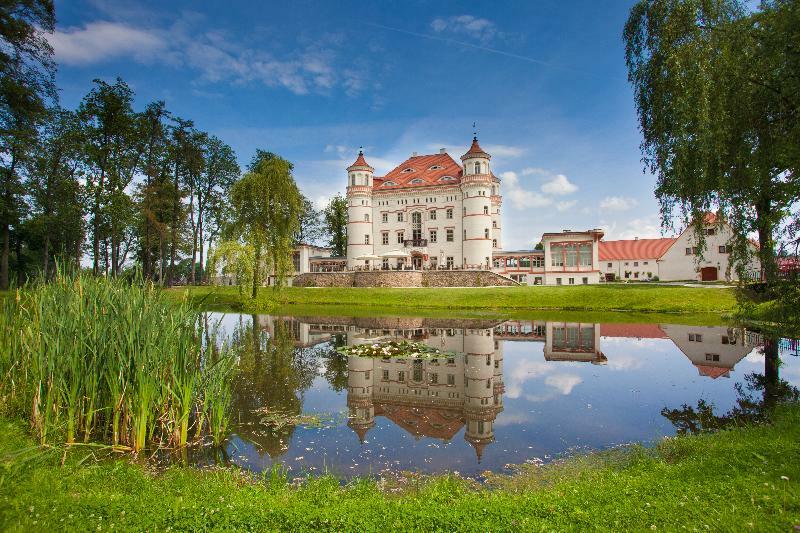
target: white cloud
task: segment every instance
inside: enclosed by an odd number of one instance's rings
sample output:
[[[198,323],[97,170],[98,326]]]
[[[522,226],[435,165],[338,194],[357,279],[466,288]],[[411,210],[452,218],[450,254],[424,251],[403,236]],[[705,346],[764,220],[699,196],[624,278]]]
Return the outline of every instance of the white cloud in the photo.
[[[558,174],[551,177],[549,180],[542,184],[541,189],[544,193],[555,195],[567,195],[575,192],[579,189],[575,184],[571,183],[566,176],[562,174]]]
[[[617,196],[606,196],[599,204],[601,210],[620,212],[629,210],[638,205],[638,201],[634,198]]]
[[[535,191],[527,190],[521,187],[517,174],[511,170],[500,175],[503,180],[503,194],[505,199],[509,200],[514,208],[521,210],[537,207],[543,207],[551,205],[553,203],[552,199]]]
[[[574,387],[581,383],[583,381],[581,377],[573,374],[555,374],[545,378],[545,384],[558,390],[563,395],[569,395]]]
[[[485,44],[491,41],[499,34],[495,23],[487,19],[475,17],[471,15],[459,15],[443,18],[436,18],[431,22],[430,26],[433,31],[437,33],[442,33],[468,35],[471,38]]]
[[[134,28],[121,23],[101,21],[88,23],[83,28],[75,27],[58,30],[46,37],[55,50],[56,57],[60,63],[82,65],[94,63],[121,56],[131,56],[139,62],[149,62],[168,47],[167,42],[158,32]]]
[[[642,238],[658,238],[662,237],[657,215],[652,217],[635,218],[622,223],[601,221],[599,227],[604,230],[606,240]]]
[[[484,150],[492,156],[512,158],[521,156],[525,151],[523,148],[515,146],[503,145],[484,145]]]
[[[303,46],[279,57],[262,48],[246,47],[221,31],[198,32],[190,26],[191,18],[175,23],[171,28],[139,28],[126,23],[105,21],[90,22],[81,27],[72,27],[58,30],[48,38],[55,51],[56,58],[61,64],[86,65],[128,56],[141,64],[158,63],[191,69],[197,72],[201,80],[210,83],[225,83],[242,84],[257,82],[269,87],[282,87],[296,94],[323,93],[339,88],[351,97],[363,90],[367,84],[365,73],[344,68],[339,59],[337,40],[332,36],[322,36],[315,44]]]
[[[556,206],[557,211],[562,212],[569,210],[574,207],[577,203],[577,200],[573,200],[569,201],[562,201],[557,203]]]

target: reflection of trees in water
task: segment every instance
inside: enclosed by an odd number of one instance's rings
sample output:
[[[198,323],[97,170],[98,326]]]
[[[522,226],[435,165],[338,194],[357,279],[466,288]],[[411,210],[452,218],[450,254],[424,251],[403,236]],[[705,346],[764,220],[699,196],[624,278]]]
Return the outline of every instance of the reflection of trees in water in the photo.
[[[336,350],[338,348],[346,345],[346,335],[342,334],[336,334],[331,337],[329,342],[316,346],[315,349],[322,360],[324,369],[323,375],[334,391],[339,392],[347,389],[348,383],[347,375],[348,357]]]
[[[714,415],[713,404],[700,400],[695,407],[684,404],[680,409],[663,408],[661,412],[676,428],[679,434],[704,432],[749,423],[758,423],[767,421],[772,408],[779,402],[796,401],[800,398],[800,391],[779,377],[780,362],[777,338],[765,339],[762,351],[765,357],[764,374],[752,373],[745,375],[745,383],[736,383],[737,405],[723,415]]]
[[[315,350],[296,348],[290,325],[285,321],[275,319],[272,336],[259,323],[259,316],[253,315],[251,324],[240,322],[233,334],[232,342],[240,348],[239,370],[234,383],[233,412],[235,431],[239,437],[256,445],[261,451],[265,451],[272,457],[283,454],[294,431],[294,425],[290,424],[274,429],[261,423],[266,413],[279,413],[291,417],[301,414],[304,393],[311,385],[317,374],[317,363]]]

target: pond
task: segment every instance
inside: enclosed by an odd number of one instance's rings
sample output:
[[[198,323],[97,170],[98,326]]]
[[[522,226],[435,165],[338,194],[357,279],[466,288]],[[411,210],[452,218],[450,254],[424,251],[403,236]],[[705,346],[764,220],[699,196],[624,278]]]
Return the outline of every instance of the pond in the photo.
[[[713,404],[714,414],[722,414],[741,404],[743,396],[751,393],[758,402],[765,391],[753,390],[750,376],[765,374],[764,338],[745,329],[667,324],[590,323],[487,319],[290,317],[212,313],[207,317],[230,342],[240,346],[239,373],[235,381],[231,433],[224,450],[224,460],[256,472],[278,464],[296,474],[329,472],[341,477],[408,470],[430,473],[453,471],[472,477],[486,471],[505,471],[511,463],[544,462],[575,451],[604,449],[635,442],[650,444],[691,424],[683,405]],[[441,350],[442,356],[419,359],[346,356],[335,348],[410,339]],[[780,378],[800,387],[800,365],[797,343],[783,339],[775,344],[781,359]],[[212,460],[207,456],[194,458],[199,464]]]

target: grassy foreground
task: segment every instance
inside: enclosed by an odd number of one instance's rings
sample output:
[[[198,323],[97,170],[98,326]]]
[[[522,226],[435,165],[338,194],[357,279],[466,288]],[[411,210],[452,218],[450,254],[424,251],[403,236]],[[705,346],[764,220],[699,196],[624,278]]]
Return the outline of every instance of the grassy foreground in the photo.
[[[552,310],[681,313],[691,314],[700,313],[728,314],[734,311],[736,300],[733,289],[706,288],[654,285],[620,285],[557,287],[427,288],[310,288],[288,287],[277,293],[270,288],[262,288],[256,300],[240,295],[237,287],[193,287],[171,289],[173,294],[184,294],[187,290],[191,300],[208,308],[222,308],[251,311],[270,311],[276,307],[295,306],[339,306],[343,308],[373,307],[378,308],[504,311],[525,310]]]
[[[787,531],[800,522],[800,405],[779,406],[770,426],[742,428],[698,436],[666,439],[653,452],[642,449],[586,456],[543,467],[527,467],[516,475],[492,477],[488,487],[478,487],[464,480],[444,476],[408,482],[398,494],[373,481],[357,480],[343,487],[332,477],[317,478],[294,488],[278,474],[255,477],[233,469],[198,470],[176,466],[159,475],[123,460],[92,464],[91,458],[79,464],[91,452],[88,448],[72,450],[61,467],[61,450],[38,450],[18,423],[0,418],[0,528],[5,531],[114,530],[403,530],[648,530],[655,529]]]

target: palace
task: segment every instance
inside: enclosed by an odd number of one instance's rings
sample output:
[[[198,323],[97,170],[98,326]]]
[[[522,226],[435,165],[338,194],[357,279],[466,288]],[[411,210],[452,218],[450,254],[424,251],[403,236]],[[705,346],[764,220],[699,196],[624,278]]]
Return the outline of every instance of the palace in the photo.
[[[600,282],[598,244],[603,235],[602,230],[570,231],[543,234],[543,250],[502,251],[501,182],[491,169],[491,155],[482,149],[476,136],[458,164],[443,148],[438,154],[412,156],[382,177],[375,176],[362,151],[348,169],[348,242],[346,263],[347,269],[488,270],[510,277],[517,282],[533,284],[591,284]]]

